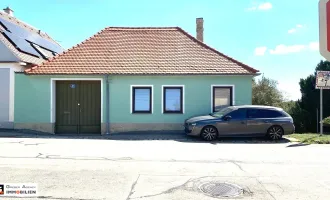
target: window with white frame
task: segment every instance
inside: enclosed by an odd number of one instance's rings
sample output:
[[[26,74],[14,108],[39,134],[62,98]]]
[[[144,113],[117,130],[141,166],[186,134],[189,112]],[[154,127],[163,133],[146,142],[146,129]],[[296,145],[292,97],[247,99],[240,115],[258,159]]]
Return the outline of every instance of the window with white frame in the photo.
[[[215,112],[216,112],[225,107],[232,106],[233,104],[233,87],[231,86],[213,86],[212,91],[212,111]]]
[[[152,113],[152,87],[150,86],[132,86],[132,113]]]
[[[163,113],[183,113],[183,86],[164,86],[163,89]]]

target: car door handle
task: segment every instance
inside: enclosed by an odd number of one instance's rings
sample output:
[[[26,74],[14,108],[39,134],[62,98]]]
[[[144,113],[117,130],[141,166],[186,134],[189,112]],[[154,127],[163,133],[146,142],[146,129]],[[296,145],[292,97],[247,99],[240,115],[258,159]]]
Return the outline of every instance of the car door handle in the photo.
[[[241,124],[246,124],[246,122],[242,121],[241,120]]]
[[[264,123],[269,123],[271,121],[267,120],[264,120]]]

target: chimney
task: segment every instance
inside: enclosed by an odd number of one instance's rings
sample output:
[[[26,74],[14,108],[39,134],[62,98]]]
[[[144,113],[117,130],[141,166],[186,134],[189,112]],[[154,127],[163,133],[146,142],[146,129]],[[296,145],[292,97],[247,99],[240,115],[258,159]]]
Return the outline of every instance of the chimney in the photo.
[[[4,12],[13,17],[15,15],[13,13],[15,12],[10,8],[8,7],[4,9],[3,8]]]
[[[204,22],[203,18],[197,18],[196,21],[196,36],[197,40],[200,40],[198,41],[203,42],[203,30],[204,32],[203,23]]]

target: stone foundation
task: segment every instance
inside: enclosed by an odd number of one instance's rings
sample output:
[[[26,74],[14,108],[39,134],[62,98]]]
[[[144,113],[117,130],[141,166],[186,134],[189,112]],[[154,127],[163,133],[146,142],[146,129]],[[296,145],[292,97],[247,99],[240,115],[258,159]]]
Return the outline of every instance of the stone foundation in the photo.
[[[106,134],[106,123],[102,123],[101,126],[101,133],[102,135]]]
[[[47,133],[54,134],[55,127],[54,123],[14,123],[14,129],[22,129],[38,131]]]
[[[183,131],[184,129],[183,124],[179,123],[111,123],[110,126],[110,134],[117,133],[133,132],[148,131]],[[55,124],[53,123],[15,123],[14,125],[14,129],[23,129],[43,132],[47,133],[54,134],[55,128]],[[106,123],[102,123],[101,126],[101,134],[106,134]]]
[[[15,123],[6,121],[2,122],[0,121],[0,129],[13,129],[14,128],[14,124]]]
[[[110,132],[113,133],[136,132],[141,131],[183,131],[184,129],[183,124],[181,123],[113,123],[111,124],[110,125]]]

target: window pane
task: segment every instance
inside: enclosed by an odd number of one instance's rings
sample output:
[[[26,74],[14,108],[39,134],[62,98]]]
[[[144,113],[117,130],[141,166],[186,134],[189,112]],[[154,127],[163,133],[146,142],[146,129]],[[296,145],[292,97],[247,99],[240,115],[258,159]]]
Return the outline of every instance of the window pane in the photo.
[[[264,114],[264,118],[274,118],[281,117],[284,115],[280,112],[275,110],[263,110]]]
[[[150,108],[150,89],[141,89],[135,88],[135,95],[134,99],[135,105],[135,111],[148,111],[152,110]]]
[[[261,114],[260,110],[256,109],[249,109],[248,112],[248,118],[261,118],[262,116],[262,112]]]
[[[246,117],[246,109],[239,109],[237,110],[236,110],[228,114],[228,115],[232,117],[232,119],[245,119]]]
[[[165,89],[165,98],[166,96],[165,103],[165,110],[168,111],[181,111],[181,89],[167,89],[169,88]]]
[[[248,117],[251,118],[274,118],[281,117],[285,116],[282,112],[274,110],[270,110],[254,109],[249,109],[248,113]]]
[[[226,107],[231,105],[231,98],[230,100],[231,94],[231,89],[229,88],[214,88],[214,109],[215,111],[219,111],[221,108]]]

